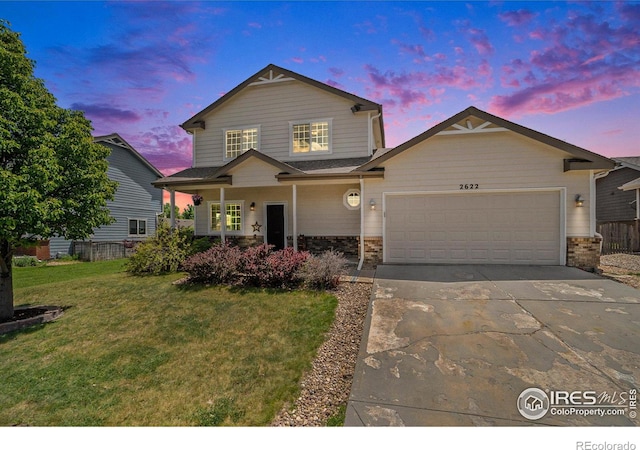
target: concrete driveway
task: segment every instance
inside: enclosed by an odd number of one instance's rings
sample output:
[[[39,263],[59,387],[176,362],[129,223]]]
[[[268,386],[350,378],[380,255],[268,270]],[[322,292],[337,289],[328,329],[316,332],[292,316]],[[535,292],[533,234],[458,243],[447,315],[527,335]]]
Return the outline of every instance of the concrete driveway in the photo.
[[[580,425],[639,425],[636,412],[640,404],[633,399],[640,386],[640,290],[574,268],[562,267],[449,265],[445,266],[381,265],[377,269],[345,422],[346,426],[397,426]]]

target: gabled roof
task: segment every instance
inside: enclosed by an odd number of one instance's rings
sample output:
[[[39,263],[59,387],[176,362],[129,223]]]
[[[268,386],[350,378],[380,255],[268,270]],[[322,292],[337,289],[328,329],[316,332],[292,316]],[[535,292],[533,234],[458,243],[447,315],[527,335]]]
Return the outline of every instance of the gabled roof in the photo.
[[[636,156],[632,157],[619,157],[611,158],[619,164],[619,168],[625,167],[630,168],[634,170],[640,171],[640,156]]]
[[[101,136],[97,136],[93,139],[95,143],[107,143],[123,148],[127,150],[136,158],[141,162],[158,177],[163,177],[162,173],[137,151],[117,133],[112,133],[112,134]]]
[[[264,154],[254,149],[250,149],[225,165],[221,167],[210,176],[207,178],[215,178],[228,175],[230,170],[251,158],[256,158],[279,169],[281,172],[288,173],[302,173],[301,171],[289,165]]]
[[[556,148],[571,154],[574,158],[565,161],[565,171],[579,169],[612,169],[616,164],[610,159],[571,144],[509,121],[473,107],[470,107],[393,149],[377,157],[359,167],[358,171],[370,170],[376,168],[382,163],[426,140],[440,133],[446,134],[451,133],[464,132],[459,124],[469,118],[475,117],[486,123],[475,128],[477,129],[487,128],[490,132],[492,127],[497,129],[506,129]],[[446,131],[452,127],[457,128],[451,131]],[[469,132],[474,131],[470,125]]]
[[[208,114],[231,99],[237,94],[249,86],[273,81],[293,79],[346,99],[354,103],[354,111],[375,111],[382,113],[382,105],[363,98],[294,72],[280,67],[273,64],[270,64],[256,73],[198,113],[179,126],[186,130],[202,128],[203,118]],[[382,141],[384,147],[384,128],[382,115],[379,117]]]

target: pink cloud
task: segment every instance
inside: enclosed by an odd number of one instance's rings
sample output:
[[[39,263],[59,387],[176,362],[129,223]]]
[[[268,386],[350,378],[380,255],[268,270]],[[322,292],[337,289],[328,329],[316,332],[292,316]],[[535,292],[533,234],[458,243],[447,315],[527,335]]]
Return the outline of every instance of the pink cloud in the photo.
[[[470,41],[480,55],[490,55],[494,53],[494,48],[484,30],[473,28],[469,28],[467,32]]]
[[[162,172],[166,174],[181,168],[190,167],[192,162],[192,142],[190,137],[180,128],[176,126],[165,126],[163,127],[153,127],[148,131],[125,137],[129,142],[155,166]]]
[[[289,60],[291,61],[298,64],[302,64],[304,63],[304,59],[300,57],[293,57]]]
[[[616,79],[611,79],[609,73],[586,79],[578,79],[541,83],[521,90],[511,95],[499,95],[492,98],[490,104],[490,110],[496,114],[508,117],[540,113],[551,114],[572,109],[593,103],[605,101],[624,96],[629,93],[620,86],[626,84],[640,86],[640,71],[635,70],[622,74]]]
[[[491,109],[499,114],[512,115],[543,113],[550,114],[625,96],[638,91],[640,84],[640,38],[637,20],[633,20],[635,10],[627,10],[628,21],[609,21],[590,13],[584,14],[570,13],[567,21],[560,24],[553,24],[547,29],[538,30],[539,34],[545,37],[545,47],[532,50],[527,61],[517,59],[502,67],[501,74],[502,87],[515,88],[513,92],[495,96],[491,99]]]
[[[343,76],[345,72],[343,69],[335,67],[331,67],[328,69],[332,76],[338,78],[342,77]]]

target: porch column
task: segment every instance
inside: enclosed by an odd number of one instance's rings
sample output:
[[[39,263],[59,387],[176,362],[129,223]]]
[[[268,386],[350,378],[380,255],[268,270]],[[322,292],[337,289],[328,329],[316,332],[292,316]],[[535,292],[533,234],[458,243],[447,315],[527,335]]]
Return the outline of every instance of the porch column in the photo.
[[[297,230],[297,187],[294,183],[292,186],[292,207],[293,211],[292,212],[293,222],[292,227],[293,225],[293,247],[294,251],[298,251]]]
[[[360,176],[359,184],[360,182],[360,256],[358,265],[356,270],[361,270],[364,263],[365,257],[365,244],[364,240],[365,234],[365,210],[364,212],[365,204],[365,191],[364,178]]]
[[[220,189],[220,200],[221,234],[221,242],[224,244],[226,240],[225,238],[226,226],[226,216],[225,195],[225,191],[222,186]]]
[[[169,192],[170,192],[170,225],[171,229],[175,229],[176,227],[175,206],[175,191],[171,189]]]

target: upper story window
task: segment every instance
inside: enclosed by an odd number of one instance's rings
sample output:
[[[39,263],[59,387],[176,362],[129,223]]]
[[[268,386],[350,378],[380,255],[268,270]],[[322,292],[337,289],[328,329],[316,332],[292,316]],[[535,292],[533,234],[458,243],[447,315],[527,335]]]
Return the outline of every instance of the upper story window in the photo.
[[[291,155],[299,155],[317,152],[331,153],[331,119],[321,119],[323,120],[290,122],[291,150]]]
[[[233,159],[252,148],[259,151],[259,126],[250,126],[250,127],[230,129],[225,129],[225,159],[229,160]]]

